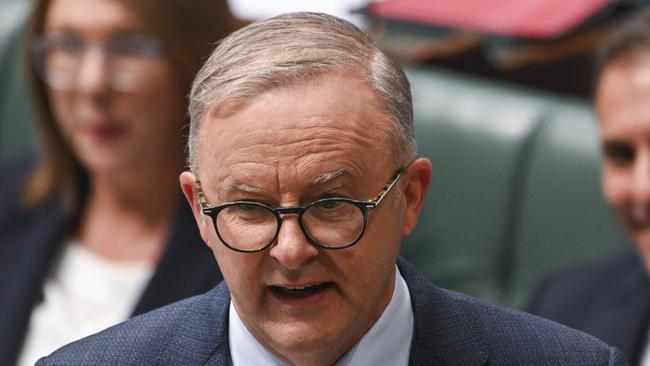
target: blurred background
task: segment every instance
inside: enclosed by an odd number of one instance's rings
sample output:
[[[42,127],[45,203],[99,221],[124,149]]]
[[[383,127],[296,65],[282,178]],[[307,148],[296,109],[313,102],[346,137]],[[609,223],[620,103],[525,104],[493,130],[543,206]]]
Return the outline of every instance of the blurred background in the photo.
[[[591,104],[594,70],[594,50],[619,22],[643,5],[641,1],[587,0],[454,0],[408,0],[286,1],[230,0],[230,6],[235,16],[244,22],[296,10],[321,11],[345,17],[369,32],[386,52],[405,66],[413,89],[416,125],[420,154],[433,160],[434,174],[431,190],[416,232],[404,243],[403,254],[438,285],[513,306],[522,308],[535,282],[546,272],[578,262],[591,260],[629,246],[601,197],[599,174],[600,155],[596,121]],[[35,148],[34,117],[23,72],[25,65],[22,37],[31,7],[31,0],[0,0],[0,160],[7,160]]]

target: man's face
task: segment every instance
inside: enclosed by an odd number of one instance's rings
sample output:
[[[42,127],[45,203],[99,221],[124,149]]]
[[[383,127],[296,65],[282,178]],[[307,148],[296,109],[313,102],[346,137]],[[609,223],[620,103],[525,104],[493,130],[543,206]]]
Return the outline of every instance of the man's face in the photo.
[[[623,228],[635,243],[643,257],[647,268],[650,269],[650,52],[646,51],[616,60],[605,68],[597,91],[596,105],[600,123],[600,130],[603,154],[602,177],[604,196],[614,210]]]
[[[387,130],[389,125],[374,93],[356,74],[331,74],[288,87],[274,89],[259,96],[233,113],[215,108],[208,110],[201,129],[198,163],[200,179],[209,205],[242,200],[261,202],[271,207],[303,205],[325,197],[344,197],[370,201],[397,171]],[[210,218],[199,213],[192,187],[194,177],[189,172],[181,176],[182,187],[194,209],[204,239],[212,249],[230,290],[235,308],[249,330],[267,349],[287,360],[320,354],[319,363],[332,363],[353,345],[379,317],[390,300],[394,284],[395,264],[402,236],[412,230],[421,202],[415,202],[407,193],[410,179],[422,179],[425,192],[431,167],[425,159],[419,159],[414,166],[425,166],[423,174],[405,173],[405,179],[390,191],[380,206],[369,213],[366,231],[362,239],[352,247],[341,250],[326,250],[310,245],[300,228],[295,215],[285,215],[277,242],[260,253],[242,253],[231,250],[220,242]]]

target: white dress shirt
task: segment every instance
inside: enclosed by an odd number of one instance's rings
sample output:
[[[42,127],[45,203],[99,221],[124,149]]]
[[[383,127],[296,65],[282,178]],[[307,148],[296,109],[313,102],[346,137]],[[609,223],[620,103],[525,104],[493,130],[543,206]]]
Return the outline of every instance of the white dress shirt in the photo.
[[[368,365],[407,365],[409,357],[414,325],[414,321],[410,295],[408,288],[398,269],[396,269],[396,276],[392,299],[380,317],[366,334],[340,359],[336,362],[335,366]],[[234,366],[256,365],[263,366],[288,366],[285,362],[281,361],[262,346],[247,329],[238,315],[231,301],[229,315],[229,343],[232,361]]]

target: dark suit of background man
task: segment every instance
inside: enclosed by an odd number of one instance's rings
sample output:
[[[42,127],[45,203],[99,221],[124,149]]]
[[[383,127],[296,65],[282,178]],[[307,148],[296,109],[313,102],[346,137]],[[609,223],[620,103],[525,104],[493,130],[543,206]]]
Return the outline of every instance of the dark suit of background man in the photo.
[[[603,262],[571,270],[551,276],[540,284],[528,308],[532,312],[589,333],[621,349],[632,365],[650,365],[650,348],[648,344],[648,335],[650,312],[650,281],[647,274],[650,269],[650,9],[646,8],[620,27],[600,50],[599,71],[595,102],[598,116],[603,154],[602,167],[602,179],[604,196],[614,211],[622,227],[635,244],[636,251],[610,258]]]
[[[626,364],[619,351],[589,336],[533,316],[489,304],[433,286],[399,256],[400,241],[414,229],[430,180],[432,167],[428,159],[416,157],[409,84],[401,68],[387,59],[362,32],[346,21],[322,14],[296,13],[257,22],[231,35],[218,46],[195,80],[190,98],[189,162],[192,171],[182,173],[180,181],[203,238],[212,250],[226,281],[208,293],[141,316],[59,350],[40,364],[101,364],[326,365],[617,365]]]

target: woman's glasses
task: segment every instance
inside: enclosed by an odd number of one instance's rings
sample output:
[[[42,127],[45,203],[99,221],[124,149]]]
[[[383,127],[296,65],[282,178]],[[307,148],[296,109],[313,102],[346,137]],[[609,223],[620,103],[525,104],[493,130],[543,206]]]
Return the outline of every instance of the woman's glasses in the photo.
[[[165,47],[162,41],[138,33],[128,32],[115,34],[106,41],[101,43],[87,42],[77,34],[70,32],[64,32],[56,34],[46,34],[36,38],[33,43],[33,49],[39,72],[44,81],[52,88],[58,90],[69,90],[74,86],[83,63],[90,56],[100,57],[105,64],[105,70],[109,86],[116,90],[126,92],[135,90],[141,85],[143,77],[146,73],[152,62],[164,52]]]

